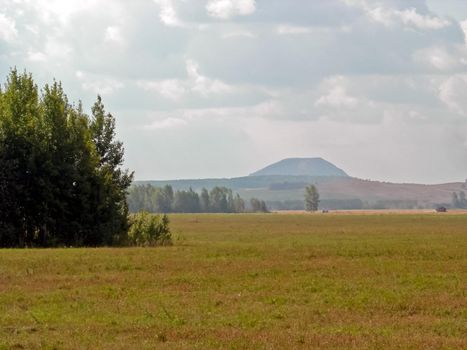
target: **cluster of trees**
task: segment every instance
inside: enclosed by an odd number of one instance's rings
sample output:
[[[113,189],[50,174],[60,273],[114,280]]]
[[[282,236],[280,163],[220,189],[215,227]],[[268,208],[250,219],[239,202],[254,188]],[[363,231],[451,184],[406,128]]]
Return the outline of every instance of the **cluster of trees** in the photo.
[[[250,202],[251,206],[251,211],[254,212],[266,213],[269,212],[268,208],[264,200],[260,200],[256,198],[251,198]]]
[[[214,187],[209,191],[204,187],[199,194],[191,189],[174,191],[172,186],[156,187],[149,184],[146,185],[132,186],[127,197],[130,212],[137,212],[143,210],[154,213],[169,213],[173,212],[178,213],[241,213],[247,210],[245,202],[238,194],[233,194],[232,190],[225,187]],[[266,204],[254,198],[251,201],[251,206],[253,211],[258,211],[267,212]]]
[[[31,75],[12,69],[4,86],[0,91],[0,246],[6,247],[57,246],[93,246],[119,244],[126,240],[129,226],[127,211],[126,194],[134,174],[122,169],[124,151],[122,143],[115,139],[115,118],[106,112],[100,96],[92,108],[92,116],[85,115],[80,102],[77,106],[69,103],[60,83],[55,82],[39,90]]]
[[[467,200],[465,194],[465,192],[461,191],[459,193],[453,192],[452,197],[452,207],[457,208],[463,208],[463,209],[467,208]]]

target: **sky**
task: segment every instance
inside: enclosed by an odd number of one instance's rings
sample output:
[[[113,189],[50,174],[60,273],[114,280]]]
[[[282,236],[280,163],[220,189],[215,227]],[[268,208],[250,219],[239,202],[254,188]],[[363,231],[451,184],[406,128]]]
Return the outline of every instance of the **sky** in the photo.
[[[125,166],[133,170],[137,180],[244,176],[285,157],[322,157],[343,169],[352,176],[383,181],[429,183],[464,181],[467,177],[467,0],[105,0],[0,0],[0,78],[3,83],[11,66],[31,72],[39,85],[60,79],[71,101],[81,101],[88,112],[99,93],[106,107],[117,119],[117,136],[125,145]]]

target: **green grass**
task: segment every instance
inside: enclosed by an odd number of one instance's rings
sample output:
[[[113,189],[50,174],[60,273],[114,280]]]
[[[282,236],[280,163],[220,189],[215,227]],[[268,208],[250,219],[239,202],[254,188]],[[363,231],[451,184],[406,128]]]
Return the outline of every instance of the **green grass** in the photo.
[[[171,215],[175,246],[159,248],[16,250],[0,250],[0,349],[98,349],[211,349],[307,349],[311,348],[350,349],[467,349],[467,215],[259,215]]]

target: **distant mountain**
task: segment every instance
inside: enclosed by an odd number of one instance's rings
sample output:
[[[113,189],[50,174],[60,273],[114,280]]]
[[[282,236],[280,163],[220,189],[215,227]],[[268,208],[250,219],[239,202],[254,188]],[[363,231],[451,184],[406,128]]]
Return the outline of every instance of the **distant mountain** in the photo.
[[[292,176],[335,177],[349,177],[344,171],[333,164],[321,158],[289,158],[279,161],[249,175],[252,176],[269,176],[273,175]]]
[[[449,206],[454,192],[467,192],[467,182],[463,183],[459,182],[434,185],[410,184],[402,184],[365,180],[351,177],[331,163],[321,158],[289,158],[273,164],[248,176],[234,178],[170,180],[158,181],[136,181],[135,185],[151,184],[156,187],[171,185],[174,190],[186,190],[190,188],[198,192],[203,188],[211,189],[216,186],[226,186],[247,200],[254,197],[266,201],[269,208],[278,210],[287,209],[303,209],[303,201],[306,185],[315,183],[320,193],[322,208],[337,209],[377,209],[433,208],[439,205]]]

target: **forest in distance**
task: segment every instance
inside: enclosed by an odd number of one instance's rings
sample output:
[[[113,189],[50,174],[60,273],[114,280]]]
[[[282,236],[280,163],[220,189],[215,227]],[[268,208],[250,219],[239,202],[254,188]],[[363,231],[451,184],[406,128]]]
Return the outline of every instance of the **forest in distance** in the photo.
[[[253,197],[248,200],[243,199],[239,194],[226,187],[219,186],[215,186],[210,190],[202,188],[200,192],[194,191],[191,187],[187,190],[174,190],[171,185],[166,185],[162,187],[156,187],[149,184],[132,186],[129,190],[127,200],[130,213],[145,211],[152,213],[234,213],[259,212],[266,213],[270,210],[267,201]],[[291,204],[297,206],[299,210],[318,211],[320,203],[320,196],[317,187],[311,183],[305,189],[303,196],[304,200]]]
[[[247,203],[238,193],[234,194],[230,188],[216,186],[209,191],[205,188],[202,189],[200,195],[191,188],[187,190],[175,190],[169,185],[162,187],[155,187],[148,184],[130,187],[127,199],[129,211],[133,213],[144,211],[153,213],[243,213],[248,211],[253,212],[269,212],[265,202],[256,198],[252,198]]]
[[[425,209],[417,200],[404,200],[392,199],[370,201],[354,198],[322,198],[318,196],[315,200],[317,204],[306,208],[306,187],[303,191],[302,200],[267,200],[257,197],[249,197],[243,196],[224,186],[215,186],[209,190],[204,187],[200,190],[175,188],[171,185],[157,186],[147,184],[133,184],[128,191],[127,199],[129,212],[134,213],[141,211],[154,213],[231,213],[309,210],[313,211],[320,210],[386,210],[395,209],[402,210]],[[441,206],[451,209],[467,209],[467,202],[464,192],[452,192],[452,201],[435,205],[431,209]],[[319,186],[314,187],[319,195]]]

